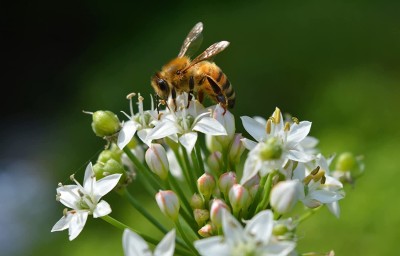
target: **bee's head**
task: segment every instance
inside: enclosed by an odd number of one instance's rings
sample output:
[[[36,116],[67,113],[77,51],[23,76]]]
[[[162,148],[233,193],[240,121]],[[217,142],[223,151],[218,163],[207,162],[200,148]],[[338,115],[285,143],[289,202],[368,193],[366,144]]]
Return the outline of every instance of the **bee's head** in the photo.
[[[168,98],[170,91],[170,86],[167,81],[161,77],[159,73],[157,73],[152,77],[151,82],[151,84],[158,96],[162,99],[168,99]]]

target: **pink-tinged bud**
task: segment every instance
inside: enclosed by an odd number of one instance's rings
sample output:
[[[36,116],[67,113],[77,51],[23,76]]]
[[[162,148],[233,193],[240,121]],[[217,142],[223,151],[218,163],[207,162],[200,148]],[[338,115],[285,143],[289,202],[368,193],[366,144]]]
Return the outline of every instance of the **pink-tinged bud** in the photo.
[[[216,186],[216,183],[214,178],[211,174],[207,173],[204,173],[197,181],[197,185],[200,193],[208,200],[212,194]]]
[[[250,196],[248,190],[243,186],[239,184],[234,184],[236,185],[233,185],[229,192],[229,199],[234,213],[239,213],[240,209],[247,208],[250,202]]]
[[[234,172],[225,172],[227,173],[223,173],[219,178],[218,183],[220,191],[225,195],[228,195],[228,193],[231,188],[234,184],[237,184],[236,175]]]
[[[159,144],[151,144],[145,154],[145,160],[151,171],[158,175],[162,180],[166,180],[168,176],[169,168],[169,164],[166,152],[163,146]]]
[[[204,238],[210,237],[214,235],[213,229],[211,224],[207,223],[209,224],[204,225],[198,232],[199,235]]]
[[[219,141],[224,148],[227,148],[231,142],[232,139],[235,133],[235,120],[233,114],[229,111],[225,109],[218,104],[215,109],[213,113],[213,118],[215,119],[225,127],[227,134],[228,135],[222,136],[216,136],[217,141]]]
[[[195,209],[193,212],[195,220],[199,226],[201,226],[205,224],[209,219],[210,215],[209,211],[205,209]]]
[[[278,183],[272,188],[270,198],[270,202],[273,209],[277,212],[281,214],[287,213],[292,210],[299,199],[304,198],[304,187],[299,180],[289,180],[287,181],[283,181]]]
[[[230,210],[226,203],[220,199],[214,199],[212,202],[210,212],[210,218],[213,224],[218,228],[222,227],[222,217],[223,209],[230,211]]]
[[[235,134],[232,140],[232,141],[229,152],[229,157],[230,161],[236,164],[238,164],[240,161],[241,156],[243,153],[245,149],[245,147],[242,141],[243,138],[241,134]]]
[[[248,189],[249,189],[255,185],[259,185],[260,181],[260,177],[257,173],[257,175],[255,175],[243,184],[243,186],[247,188]]]
[[[216,173],[221,173],[223,168],[223,163],[222,154],[220,151],[216,151],[209,155],[209,156],[207,159],[207,163],[210,169]]]
[[[180,205],[179,200],[177,196],[174,192],[170,190],[166,190],[164,191],[160,190],[156,195],[155,197],[158,205],[161,211],[168,217],[175,221],[178,219]]]
[[[204,207],[204,201],[202,197],[198,194],[194,194],[191,198],[190,202],[190,206],[191,206],[193,210],[196,209],[203,209]]]

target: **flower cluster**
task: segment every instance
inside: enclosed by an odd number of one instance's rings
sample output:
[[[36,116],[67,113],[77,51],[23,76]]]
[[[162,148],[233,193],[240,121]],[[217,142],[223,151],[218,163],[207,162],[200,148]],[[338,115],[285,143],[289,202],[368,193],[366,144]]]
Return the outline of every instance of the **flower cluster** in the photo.
[[[353,184],[363,171],[362,159],[348,152],[340,154],[333,165],[334,157],[326,158],[317,150],[318,139],[309,136],[312,123],[284,116],[277,107],[268,118],[241,116],[241,123],[248,136],[236,132],[236,121],[234,115],[220,105],[206,107],[184,93],[175,98],[158,104],[155,108],[152,100],[151,109],[145,110],[143,97],[138,93],[138,113],[133,112],[133,100],[137,94],[129,94],[130,114],[125,114],[127,120],[121,122],[115,114],[109,111],[97,111],[92,114],[92,129],[96,135],[106,140],[107,148],[100,153],[95,164],[87,166],[83,186],[72,177],[76,185],[61,185],[57,190],[57,199],[71,210],[66,209],[62,218],[55,225],[51,231],[69,230],[69,240],[75,239],[84,227],[88,215],[99,217],[113,225],[124,230],[122,238],[125,255],[152,255],[148,243],[155,245],[154,255],[298,255],[296,232],[300,223],[324,205],[338,218],[340,213],[339,201],[345,197],[344,184]],[[160,241],[112,218],[110,205],[100,198],[113,189],[136,208],[153,225],[166,236]],[[140,183],[149,197],[158,205],[161,212],[174,223],[175,229],[169,230],[152,215],[129,190],[131,183]],[[334,255],[332,251],[320,255]]]

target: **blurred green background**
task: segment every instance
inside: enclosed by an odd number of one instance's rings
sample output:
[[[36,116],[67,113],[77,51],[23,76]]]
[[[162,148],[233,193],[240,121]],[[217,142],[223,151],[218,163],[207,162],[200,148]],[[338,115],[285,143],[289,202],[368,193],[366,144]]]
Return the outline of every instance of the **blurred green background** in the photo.
[[[298,247],[300,252],[334,250],[339,255],[394,255],[397,250],[400,228],[399,186],[394,182],[399,169],[400,117],[400,1],[197,1],[136,2],[132,1],[75,1],[65,2],[15,2],[2,4],[2,60],[6,67],[1,78],[3,86],[2,109],[0,172],[0,255],[99,255],[122,254],[121,232],[103,221],[90,218],[85,228],[78,238],[69,243],[67,232],[50,233],[51,228],[62,215],[63,206],[55,201],[55,191],[58,182],[68,183],[69,174],[76,172],[80,179],[88,161],[94,161],[105,143],[93,135],[90,125],[91,118],[80,111],[106,109],[116,112],[129,109],[125,96],[132,91],[141,92],[147,99],[152,90],[149,83],[150,76],[166,62],[177,55],[184,37],[197,21],[204,22],[204,38],[201,50],[216,41],[227,40],[232,44],[214,59],[230,79],[237,93],[237,105],[233,111],[236,117],[238,131],[243,131],[239,117],[243,115],[268,117],[277,105],[282,111],[313,122],[311,134],[320,139],[319,147],[325,155],[347,151],[365,156],[366,172],[354,188],[346,187],[347,195],[341,202],[341,216],[338,220],[324,208],[300,227]],[[161,235],[131,207],[111,193],[105,197],[113,209],[113,216],[149,234]],[[150,207],[156,207],[153,198],[144,198]],[[140,193],[140,185],[134,184],[132,189]]]

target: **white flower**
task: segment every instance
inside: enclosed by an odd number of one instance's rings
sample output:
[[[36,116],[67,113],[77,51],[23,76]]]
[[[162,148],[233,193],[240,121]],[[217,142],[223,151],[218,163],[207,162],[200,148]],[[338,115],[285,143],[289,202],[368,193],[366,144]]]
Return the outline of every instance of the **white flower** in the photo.
[[[305,197],[304,192],[304,187],[302,183],[298,182],[298,180],[288,180],[286,181],[282,181],[278,183],[272,188],[270,198],[270,202],[273,209],[279,213],[282,214],[290,212],[295,206],[299,199],[303,199]]]
[[[244,166],[243,176],[240,183],[242,184],[259,172],[261,176],[265,176],[273,170],[278,170],[287,175],[283,169],[288,160],[300,162],[307,162],[313,159],[312,155],[304,150],[301,144],[303,140],[307,137],[311,127],[311,122],[306,121],[289,123],[284,124],[282,114],[277,107],[271,118],[267,121],[265,125],[261,123],[259,118],[255,119],[245,116],[241,117],[245,130],[259,143],[246,139],[242,140],[246,148],[250,150]]]
[[[158,111],[154,110],[153,101],[151,102],[152,104],[151,110],[143,111],[143,102],[144,98],[138,93],[138,103],[139,112],[135,115],[133,111],[132,102],[132,98],[136,94],[130,94],[126,97],[130,100],[130,107],[131,117],[124,113],[129,119],[129,121],[123,123],[122,128],[119,133],[117,143],[118,147],[122,150],[132,139],[136,132],[138,133],[138,137],[146,144],[146,138],[147,134],[155,124],[157,121],[157,112]]]
[[[282,256],[287,255],[294,250],[296,244],[291,241],[278,241],[272,234],[274,224],[273,219],[273,213],[269,210],[262,211],[248,221],[245,228],[225,209],[223,212],[223,230],[224,236],[215,236],[195,241],[194,245],[201,255],[212,255],[225,256],[232,255],[252,255],[256,256],[261,255],[265,255]]]
[[[176,141],[178,141],[186,148],[188,152],[191,152],[197,140],[197,132],[200,132],[211,135],[227,135],[225,128],[215,119],[210,116],[211,112],[204,112],[204,107],[196,101],[192,101],[188,109],[187,104],[185,100],[188,94],[184,93],[177,97],[176,101],[177,111],[171,111],[175,108],[174,104],[169,105],[170,112],[164,116],[162,120],[149,132],[146,138],[147,143],[149,143],[153,140],[168,137]]]
[[[123,235],[123,243],[124,255],[127,256],[172,256],[174,252],[175,246],[175,238],[176,234],[174,229],[167,233],[164,237],[156,247],[153,255],[148,245],[143,238],[134,232],[128,229],[125,229]]]
[[[69,185],[57,187],[57,197],[59,201],[67,207],[72,209],[64,214],[64,215],[53,227],[51,231],[61,231],[69,228],[69,240],[72,240],[77,237],[82,230],[89,214],[93,214],[93,217],[96,218],[108,215],[111,211],[109,204],[103,200],[99,201],[102,197],[113,189],[117,184],[122,174],[115,174],[107,176],[97,181],[94,174],[91,163],[89,163],[86,169],[83,183],[83,187],[80,183],[74,179],[76,185]]]
[[[318,154],[315,160],[315,165],[317,166],[318,172],[314,174],[311,170],[308,171],[309,175],[304,178],[304,182],[306,185],[306,190],[305,188],[306,195],[304,199],[302,200],[305,205],[311,208],[319,207],[322,204],[326,204],[329,210],[338,218],[340,214],[340,208],[337,200],[344,198],[343,184],[338,180],[331,176],[329,166],[333,158],[327,159],[321,154]],[[321,179],[316,179],[319,177]],[[310,169],[310,166],[307,167]]]

